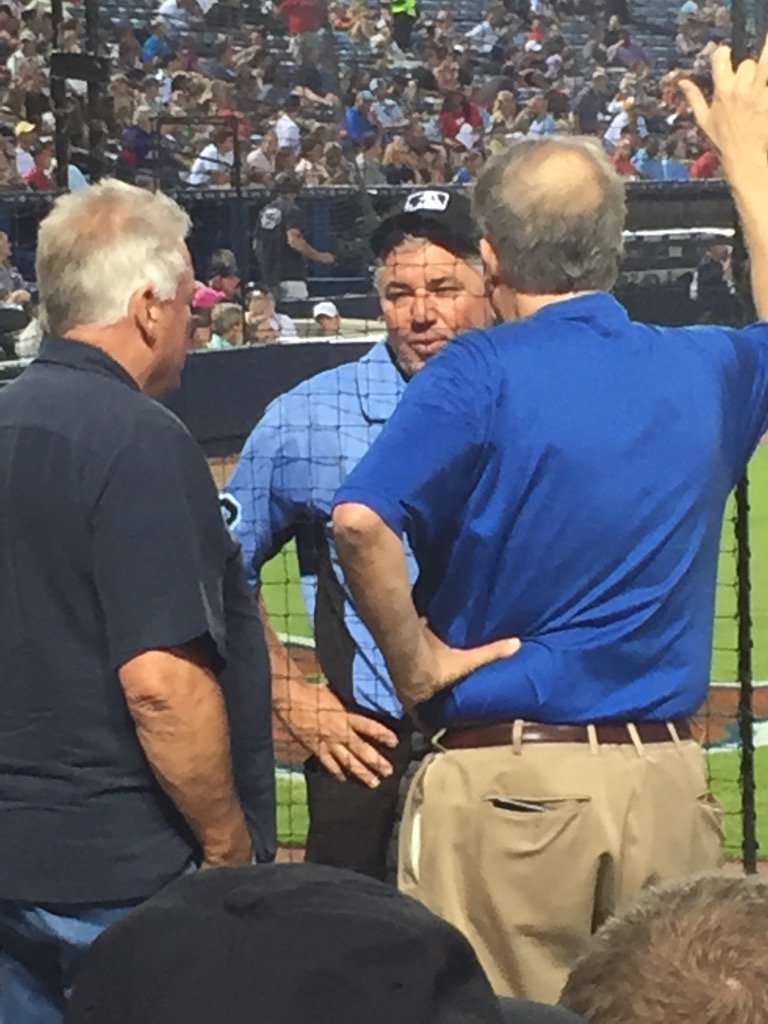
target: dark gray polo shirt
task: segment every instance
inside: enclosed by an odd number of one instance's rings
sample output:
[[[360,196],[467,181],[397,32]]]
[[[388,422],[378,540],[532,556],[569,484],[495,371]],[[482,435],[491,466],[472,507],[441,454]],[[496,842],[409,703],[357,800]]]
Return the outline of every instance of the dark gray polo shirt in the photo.
[[[236,779],[260,860],[274,854],[274,789],[268,662],[257,609],[246,583],[238,550],[221,521],[216,491],[202,452],[182,424],[164,408],[140,392],[132,378],[106,354],[84,343],[48,338],[34,364],[0,394],[0,618],[3,633],[0,663],[0,899],[56,904],[128,902],[151,895],[200,856],[197,841],[155,779],[138,742],[116,670],[141,651],[199,641],[220,680],[230,715]]]

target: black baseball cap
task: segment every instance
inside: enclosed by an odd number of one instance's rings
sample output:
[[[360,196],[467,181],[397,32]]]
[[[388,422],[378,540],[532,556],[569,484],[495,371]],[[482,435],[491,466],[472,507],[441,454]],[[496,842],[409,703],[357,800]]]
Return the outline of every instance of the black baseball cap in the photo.
[[[238,868],[219,868],[183,876],[100,936],[87,953],[66,1012],[66,1024],[346,1024],[558,1024],[580,1020],[567,1011],[548,1008],[528,1019],[525,1008],[532,1004],[501,1001],[494,995],[470,945],[459,931],[392,887],[349,871],[312,864],[275,864]]]
[[[407,235],[428,240],[460,256],[479,255],[479,233],[472,216],[471,203],[464,193],[438,188],[425,188],[411,192],[386,216],[372,233],[370,244],[375,257],[383,260]]]

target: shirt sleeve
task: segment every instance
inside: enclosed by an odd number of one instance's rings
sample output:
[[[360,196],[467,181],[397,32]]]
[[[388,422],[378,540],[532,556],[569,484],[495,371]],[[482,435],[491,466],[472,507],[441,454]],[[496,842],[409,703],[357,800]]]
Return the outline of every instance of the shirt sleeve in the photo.
[[[482,451],[489,435],[499,379],[498,369],[494,373],[492,343],[486,332],[476,332],[450,344],[410,382],[400,403],[372,448],[355,468],[337,494],[335,504],[360,503],[374,510],[397,534],[407,533],[418,559],[445,526],[459,523],[466,498],[474,486]]]
[[[255,597],[249,589],[236,544],[230,541],[224,576],[224,599],[227,622],[227,663],[219,678],[226,705],[230,727],[233,772],[237,790],[250,831],[257,861],[264,862],[274,859],[276,844],[274,760],[271,726],[271,683],[268,655],[262,626]]]
[[[221,507],[225,522],[235,537],[240,541],[249,585],[253,588],[259,587],[261,567],[294,535],[296,523],[305,518],[310,499],[307,468],[309,457],[307,414],[302,415],[296,403],[278,399],[267,411],[246,442],[234,473],[220,497]]]
[[[219,671],[226,657],[226,633],[222,588],[227,536],[218,507],[216,491],[203,454],[181,425],[172,421],[156,430],[147,425],[114,459],[95,505],[92,522],[92,547],[95,583],[103,612],[111,663],[116,669],[142,651],[172,647],[198,639],[207,640],[213,669]]]
[[[760,440],[768,431],[768,322],[759,322],[740,330],[730,332],[735,356],[736,381],[734,414],[739,428],[736,440],[736,474],[740,476]]]

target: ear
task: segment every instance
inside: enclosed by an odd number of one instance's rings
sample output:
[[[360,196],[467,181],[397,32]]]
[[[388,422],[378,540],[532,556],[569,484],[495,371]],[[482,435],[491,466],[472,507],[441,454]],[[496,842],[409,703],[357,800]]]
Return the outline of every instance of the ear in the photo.
[[[500,276],[500,262],[496,251],[487,238],[481,238],[479,244],[480,254],[485,270],[487,279],[495,285],[499,282]]]
[[[153,348],[155,344],[156,327],[160,311],[160,304],[150,283],[146,283],[137,288],[130,299],[126,316],[136,327],[148,347]]]

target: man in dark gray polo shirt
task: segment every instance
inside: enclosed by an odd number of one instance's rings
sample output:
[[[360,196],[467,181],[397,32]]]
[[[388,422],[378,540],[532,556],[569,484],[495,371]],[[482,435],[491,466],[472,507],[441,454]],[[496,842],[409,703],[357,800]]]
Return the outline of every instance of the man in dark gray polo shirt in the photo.
[[[0,669],[0,1020],[4,1024],[57,1024],[82,952],[104,927],[195,865],[243,864],[272,858],[274,850],[274,790],[268,666],[258,613],[248,591],[237,548],[221,522],[215,488],[202,453],[181,423],[150,397],[177,386],[187,349],[194,280],[184,240],[189,218],[173,201],[113,181],[60,199],[40,229],[37,272],[48,332],[38,359],[0,397],[0,615],[3,626],[3,657]]]

